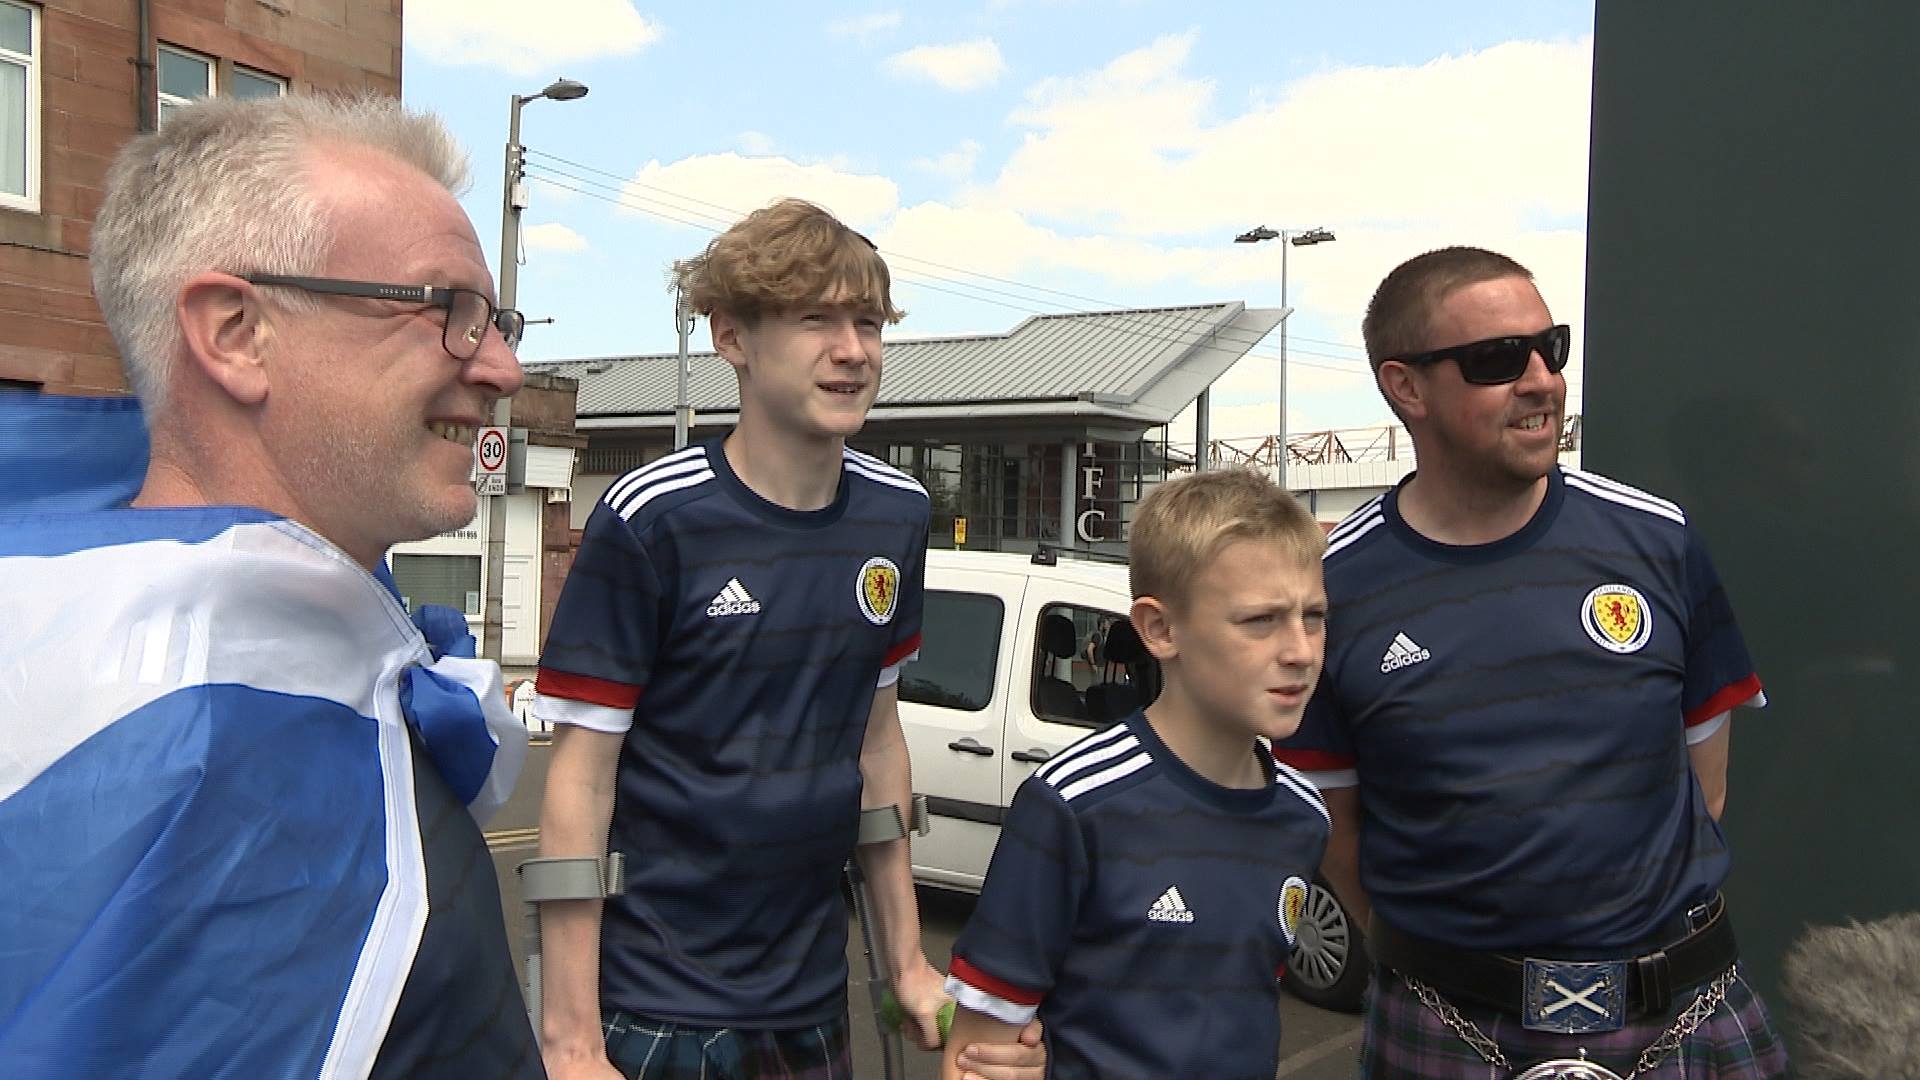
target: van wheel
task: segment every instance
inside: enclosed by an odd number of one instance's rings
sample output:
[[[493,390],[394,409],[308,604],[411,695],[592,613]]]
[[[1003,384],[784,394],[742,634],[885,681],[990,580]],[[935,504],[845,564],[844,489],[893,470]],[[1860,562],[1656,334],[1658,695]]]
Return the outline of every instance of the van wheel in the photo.
[[[1361,929],[1349,919],[1346,910],[1324,880],[1316,876],[1309,889],[1284,979],[1285,986],[1300,999],[1322,1008],[1351,1013],[1360,1011],[1372,967]]]

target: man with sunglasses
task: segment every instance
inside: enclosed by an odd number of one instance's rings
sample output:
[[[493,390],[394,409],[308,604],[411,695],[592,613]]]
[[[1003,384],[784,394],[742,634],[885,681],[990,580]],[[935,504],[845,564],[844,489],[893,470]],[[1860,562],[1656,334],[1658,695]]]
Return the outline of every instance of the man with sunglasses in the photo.
[[[0,867],[9,913],[0,923],[0,1073],[24,1080],[77,1076],[535,1079],[543,1073],[505,939],[500,899],[479,820],[510,793],[526,736],[504,704],[497,665],[473,659],[463,619],[417,629],[383,564],[390,545],[451,530],[473,520],[472,439],[494,401],[519,389],[519,314],[495,309],[485,256],[455,194],[465,183],[466,159],[441,122],[387,99],[293,97],[203,100],[170,112],[164,129],[134,138],[115,158],[91,239],[94,288],[146,417],[151,455],[132,505],[0,515],[0,649],[9,673],[0,677]]]
[[[1394,269],[1375,292],[1362,328],[1380,391],[1414,440],[1418,471],[1333,529],[1324,568],[1332,608],[1325,674],[1299,733],[1276,752],[1319,783],[1335,820],[1324,873],[1369,932],[1375,974],[1361,1062],[1364,1077],[1435,1079],[1513,1075],[1768,1077],[1785,1075],[1785,1050],[1740,971],[1720,889],[1729,858],[1718,820],[1726,798],[1730,710],[1765,704],[1758,679],[1709,556],[1678,505],[1624,484],[1558,464],[1571,330],[1553,320],[1525,267],[1492,251],[1458,246],[1427,253]],[[1554,1061],[1614,1070],[1575,1074],[1530,1068]]]

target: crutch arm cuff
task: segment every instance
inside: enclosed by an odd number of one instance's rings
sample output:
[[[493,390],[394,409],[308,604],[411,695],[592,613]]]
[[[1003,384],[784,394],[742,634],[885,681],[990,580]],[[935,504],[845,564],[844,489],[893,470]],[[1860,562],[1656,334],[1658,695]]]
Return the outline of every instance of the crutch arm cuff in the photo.
[[[624,888],[624,858],[616,851],[602,858],[580,857],[537,858],[524,861],[517,866],[523,901],[536,904],[552,901],[585,900],[601,899],[620,894]]]

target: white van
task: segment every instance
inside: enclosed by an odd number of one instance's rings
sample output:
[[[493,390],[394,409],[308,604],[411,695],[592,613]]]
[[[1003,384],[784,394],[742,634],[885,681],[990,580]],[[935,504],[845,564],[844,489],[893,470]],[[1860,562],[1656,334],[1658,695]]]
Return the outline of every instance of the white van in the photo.
[[[1126,566],[1044,548],[1036,555],[938,550],[929,551],[920,659],[902,669],[899,708],[912,762],[914,789],[926,797],[932,828],[913,842],[914,875],[923,884],[957,890],[979,890],[1006,810],[1020,782],[1054,754],[1089,732],[1109,725],[1150,701],[1159,689],[1158,669],[1126,621],[1131,601]],[[1330,891],[1317,884],[1309,892],[1305,923],[1288,971],[1287,984],[1303,999],[1324,1007],[1356,1011],[1368,976],[1363,941]]]

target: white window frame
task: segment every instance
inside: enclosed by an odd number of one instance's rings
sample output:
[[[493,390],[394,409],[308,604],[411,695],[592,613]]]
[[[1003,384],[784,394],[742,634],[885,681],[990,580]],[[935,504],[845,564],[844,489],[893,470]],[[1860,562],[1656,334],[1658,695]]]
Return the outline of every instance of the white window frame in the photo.
[[[165,107],[169,105],[177,107],[185,105],[198,98],[185,98],[169,93],[161,87],[159,72],[161,54],[171,53],[186,58],[203,62],[207,65],[207,83],[205,97],[215,96],[219,91],[218,76],[219,62],[217,58],[174,45],[162,43],[157,45],[155,59],[156,119],[164,123]]]
[[[282,76],[266,71],[236,63],[233,67],[236,83],[239,76],[244,76],[274,84],[278,90],[278,96],[285,96],[289,91],[289,80]],[[231,92],[232,88],[228,87],[226,91]]]
[[[26,68],[25,167],[24,195],[0,190],[0,208],[37,212],[40,208],[41,152],[41,100],[42,12],[38,5],[17,2],[13,0],[0,0],[0,4],[24,10],[28,13],[31,55],[22,56],[9,50],[0,49],[0,61]]]

